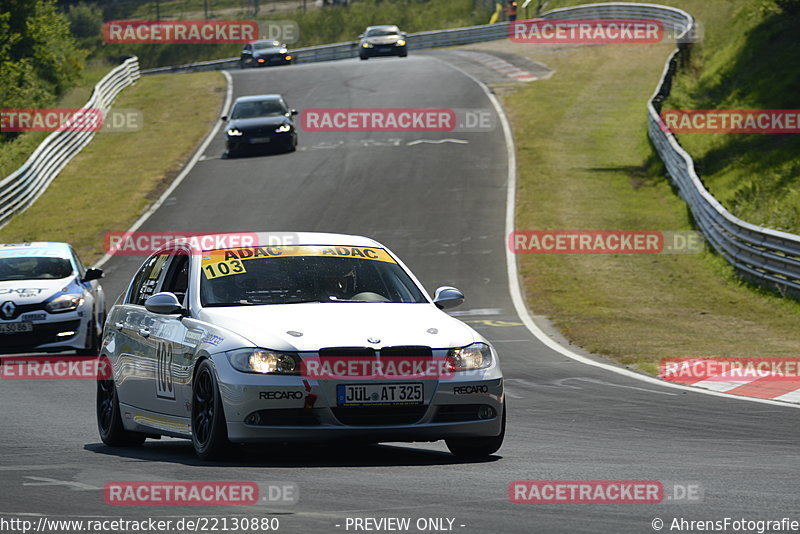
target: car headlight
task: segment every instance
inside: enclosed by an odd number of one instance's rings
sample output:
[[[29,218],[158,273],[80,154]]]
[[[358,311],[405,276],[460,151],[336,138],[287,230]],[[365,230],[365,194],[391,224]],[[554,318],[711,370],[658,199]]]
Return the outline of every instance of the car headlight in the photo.
[[[487,368],[491,366],[493,362],[492,350],[490,346],[482,342],[478,342],[462,348],[451,349],[447,358],[454,371],[474,370]]]
[[[397,47],[398,46],[404,46],[406,45],[406,41],[401,39],[396,42]]]
[[[283,49],[280,49],[279,53],[282,54],[286,54],[288,51],[289,50],[285,48],[281,48]]]
[[[242,136],[243,132],[237,129],[233,128],[227,130],[227,135],[233,137],[238,136]]]
[[[370,44],[372,43],[365,42],[363,44],[362,42],[362,47],[365,48],[373,48],[374,45]]]
[[[283,133],[288,132],[292,129],[291,128],[289,124],[283,124],[274,131],[277,133]]]
[[[51,313],[59,313],[73,311],[83,304],[84,300],[83,295],[71,294],[66,294],[58,297],[46,304],[45,309]]]
[[[301,367],[301,360],[298,355],[291,353],[273,351],[265,349],[244,349],[227,353],[231,365],[236,369],[243,372],[265,374],[299,375]]]

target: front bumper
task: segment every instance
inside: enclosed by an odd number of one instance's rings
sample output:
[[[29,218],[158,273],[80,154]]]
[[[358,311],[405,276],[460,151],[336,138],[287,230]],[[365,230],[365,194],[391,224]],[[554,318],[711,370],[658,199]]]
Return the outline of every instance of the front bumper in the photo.
[[[91,328],[92,318],[90,308],[86,312],[85,305],[77,310],[58,314],[52,314],[45,312],[35,312],[46,317],[42,320],[30,321],[34,329],[30,332],[22,332],[10,334],[0,334],[0,354],[14,354],[30,352],[56,352],[86,348],[86,341],[88,337],[88,329]],[[27,322],[24,316],[15,321],[0,321],[4,323],[15,322]]]
[[[241,373],[231,368],[225,355],[214,357],[227,424],[228,436],[232,442],[321,441],[344,439],[362,439],[366,441],[435,441],[448,438],[496,436],[500,434],[504,407],[504,390],[502,374],[497,366],[465,377],[454,376],[445,380],[424,380],[424,399],[422,404],[412,405],[343,407],[338,405],[335,392],[337,385],[363,383],[358,381],[305,381],[299,376],[269,376]]]
[[[377,45],[372,48],[367,48],[361,47],[360,52],[362,57],[394,56],[407,55],[407,45],[403,46],[398,46],[394,45],[386,46]]]
[[[293,138],[296,134],[292,131],[279,133],[275,132],[268,133],[238,136],[234,137],[226,136],[226,149],[230,152],[239,152],[268,150],[272,147],[284,148],[292,144]]]

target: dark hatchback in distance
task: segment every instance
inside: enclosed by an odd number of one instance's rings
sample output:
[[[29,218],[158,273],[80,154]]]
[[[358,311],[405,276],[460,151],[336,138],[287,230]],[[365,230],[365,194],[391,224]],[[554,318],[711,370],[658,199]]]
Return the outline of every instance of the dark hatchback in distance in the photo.
[[[240,64],[242,68],[249,67],[261,67],[268,66],[287,65],[291,64],[294,58],[289,52],[287,46],[279,41],[267,40],[258,40],[245,45],[241,53],[240,60]]]
[[[382,56],[392,56],[407,57],[407,34],[400,31],[398,27],[393,25],[384,25],[380,26],[369,26],[359,38],[358,46],[359,50],[359,56],[361,60],[366,60],[371,57]]]
[[[282,95],[278,94],[244,96],[236,99],[229,116],[223,116],[222,120],[227,121],[226,130],[226,151],[225,156],[229,157],[247,152],[254,152],[279,149],[292,152],[296,149],[297,141],[296,126],[292,117],[298,114],[296,110],[289,107]]]

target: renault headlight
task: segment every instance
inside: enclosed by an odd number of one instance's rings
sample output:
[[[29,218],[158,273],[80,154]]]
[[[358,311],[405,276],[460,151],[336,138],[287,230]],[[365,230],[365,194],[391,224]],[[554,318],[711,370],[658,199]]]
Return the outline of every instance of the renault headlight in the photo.
[[[397,47],[398,46],[404,46],[406,45],[406,41],[402,39],[401,39],[396,42]]]
[[[299,375],[301,367],[301,359],[297,354],[284,352],[279,352],[266,349],[244,349],[235,351],[228,352],[227,355],[232,366],[239,371],[250,373],[268,374]]]
[[[82,295],[72,294],[63,294],[46,304],[45,309],[51,313],[61,313],[75,310],[84,303],[84,299]]]
[[[485,343],[480,342],[461,348],[451,349],[447,357],[449,363],[454,371],[461,371],[482,369],[490,367],[493,363],[493,357],[491,347]]]
[[[227,135],[233,137],[238,136],[242,136],[243,132],[235,128],[231,128],[227,130]]]
[[[289,124],[283,124],[274,131],[277,133],[283,133],[288,132],[292,129],[291,128]]]
[[[373,48],[373,45],[371,43],[365,42],[362,45],[363,48]]]

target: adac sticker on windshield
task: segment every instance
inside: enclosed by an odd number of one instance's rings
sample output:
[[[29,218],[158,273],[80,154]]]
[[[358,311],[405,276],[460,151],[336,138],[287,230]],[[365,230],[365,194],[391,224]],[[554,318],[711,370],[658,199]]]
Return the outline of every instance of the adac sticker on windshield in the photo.
[[[288,246],[286,247],[259,247],[241,248],[210,251],[203,258],[202,264],[204,273],[208,278],[212,278],[245,272],[243,262],[256,259],[288,257],[342,257],[391,263],[397,263],[385,249],[369,247],[339,246]],[[218,269],[225,264],[227,268]]]

